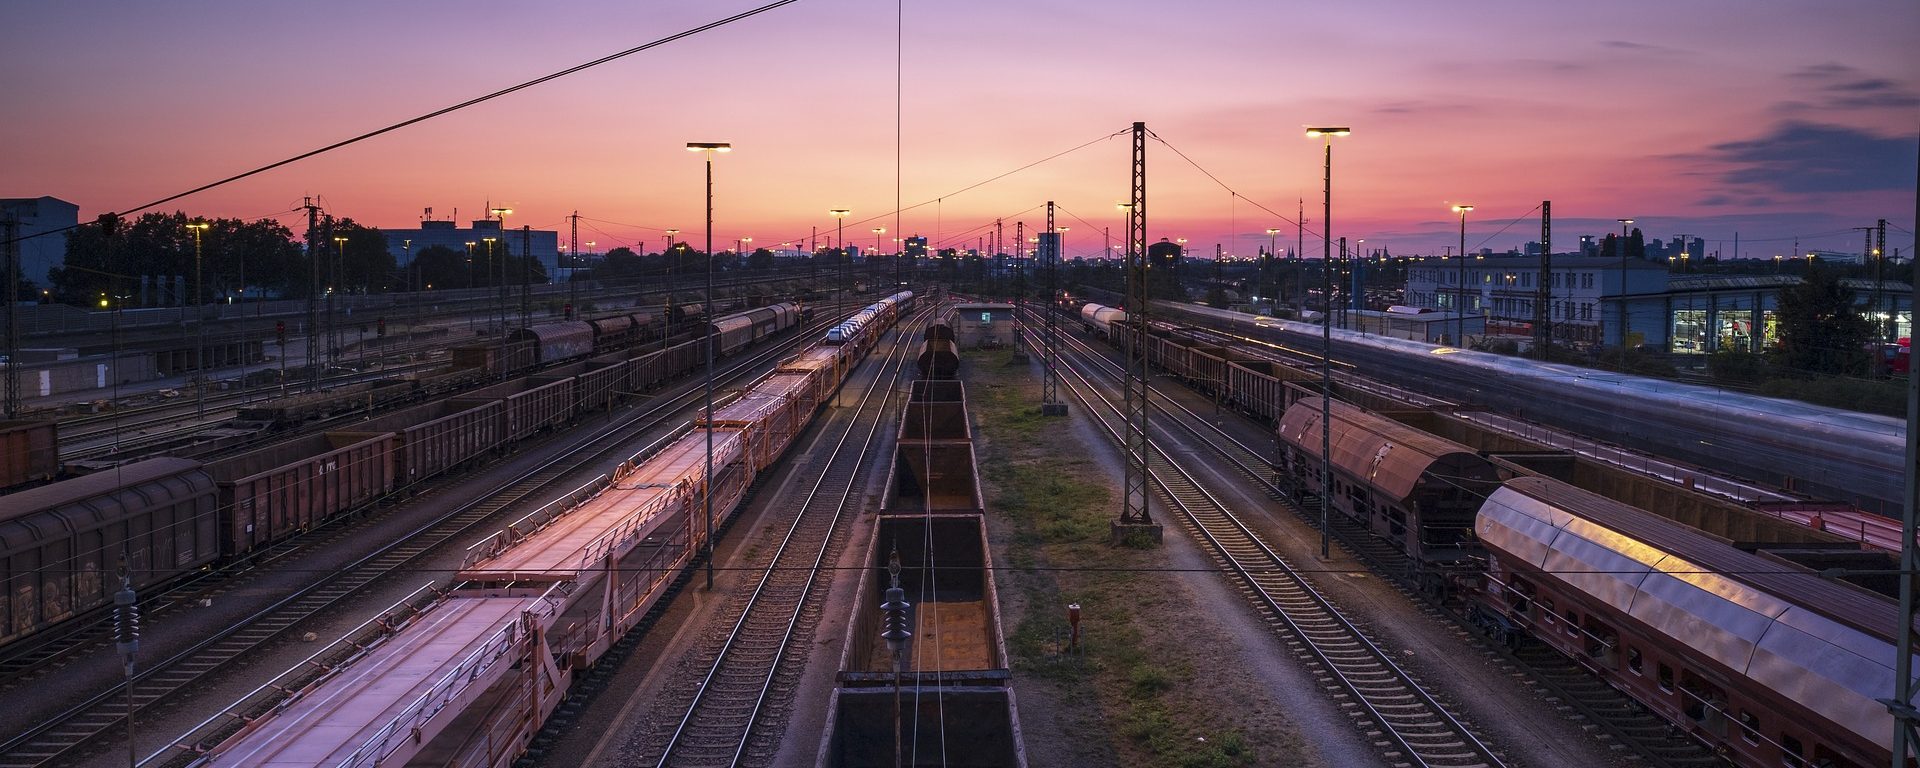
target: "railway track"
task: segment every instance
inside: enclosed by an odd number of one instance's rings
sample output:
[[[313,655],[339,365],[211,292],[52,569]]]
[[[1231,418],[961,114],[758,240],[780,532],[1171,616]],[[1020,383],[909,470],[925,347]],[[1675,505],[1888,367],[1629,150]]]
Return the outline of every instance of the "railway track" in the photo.
[[[1489,641],[1466,621],[1457,606],[1437,603],[1413,581],[1414,563],[1405,554],[1354,524],[1336,517],[1330,520],[1336,540],[1390,581],[1413,603],[1437,619],[1454,624],[1481,649],[1504,664],[1522,670],[1544,698],[1590,722],[1607,737],[1629,748],[1647,764],[1667,768],[1703,768],[1725,764],[1706,748],[1636,702],[1618,692],[1575,663],[1539,644],[1524,644],[1515,650]],[[1155,387],[1157,426],[1163,430],[1170,421],[1222,459],[1236,471],[1309,524],[1318,525],[1317,496],[1289,494],[1266,470],[1271,461]],[[1063,334],[1076,355],[1090,360],[1109,377],[1117,379],[1121,368],[1092,346]]]
[[[604,426],[577,446],[491,488],[474,502],[463,504],[354,562],[283,598],[178,654],[149,666],[131,681],[134,714],[180,695],[188,687],[274,639],[303,620],[344,601],[374,582],[413,564],[441,546],[538,499],[579,468],[615,454],[627,458],[621,447],[630,439],[665,422],[700,399],[699,387],[680,395],[663,399],[613,424]],[[0,768],[63,764],[110,739],[108,731],[125,725],[128,710],[125,684],[93,695],[83,702],[0,743]],[[727,382],[749,375],[758,366],[781,355],[831,324],[815,323],[782,344],[763,348],[716,373]]]
[[[1269,622],[1297,641],[1296,650],[1318,668],[1326,688],[1337,697],[1337,705],[1364,728],[1379,728],[1378,743],[1386,760],[1420,766],[1505,766],[1503,759],[1474,732],[1369,638],[1224,504],[1164,451],[1156,450],[1148,464],[1148,475],[1181,524],[1189,530]],[[1118,445],[1124,411],[1071,361],[1062,367],[1066,388],[1097,421],[1101,429]]]
[[[756,729],[765,714],[786,707],[800,672],[785,663],[796,639],[810,634],[825,596],[815,590],[824,567],[836,558],[839,546],[834,535],[857,494],[869,457],[895,405],[897,384],[912,352],[910,323],[903,321],[887,360],[865,391],[826,457],[812,456],[793,475],[816,478],[806,494],[785,497],[776,514],[793,519],[724,641],[719,646],[672,732],[646,761],[658,766],[734,766],[751,757],[763,762],[770,760],[778,741]],[[916,315],[915,326],[932,312],[928,309]]]

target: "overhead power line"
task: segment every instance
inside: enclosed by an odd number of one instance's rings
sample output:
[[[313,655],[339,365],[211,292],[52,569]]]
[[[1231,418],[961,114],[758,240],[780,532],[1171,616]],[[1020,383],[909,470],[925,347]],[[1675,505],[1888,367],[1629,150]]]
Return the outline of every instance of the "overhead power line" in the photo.
[[[765,5],[676,33],[609,55],[530,80],[281,160],[121,211],[114,215],[138,212],[247,178],[419,123],[489,101],[663,45],[739,21],[800,1],[796,0],[776,0]],[[16,238],[12,242],[69,231],[84,224],[76,224],[65,227]]]

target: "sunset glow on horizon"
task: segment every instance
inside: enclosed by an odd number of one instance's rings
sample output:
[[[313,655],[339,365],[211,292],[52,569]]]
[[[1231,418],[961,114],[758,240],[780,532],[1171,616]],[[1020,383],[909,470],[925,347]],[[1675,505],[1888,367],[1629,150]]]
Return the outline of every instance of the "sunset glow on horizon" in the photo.
[[[1538,238],[1537,204],[1552,200],[1556,251],[1632,216],[1651,239],[1692,233],[1726,257],[1766,258],[1795,248],[1859,251],[1858,227],[1889,219],[1888,247],[1912,252],[1920,61],[1910,49],[1920,7],[1909,0],[1777,4],[1624,2],[1586,6],[1509,2],[1458,5],[1357,2],[1323,5],[1233,3],[905,3],[899,215],[895,214],[895,2],[807,0],[164,206],[201,216],[277,217],[299,230],[301,198],[314,194],[329,212],[378,227],[412,228],[430,206],[436,218],[482,219],[489,204],[515,208],[508,224],[566,231],[570,212],[582,216],[580,241],[659,248],[668,227],[700,243],[704,172],[687,141],[730,141],[735,151],[715,158],[716,248],[747,236],[762,248],[833,232],[829,208],[848,208],[847,242],[871,248],[873,227],[970,248],[1000,219],[1042,228],[1046,200],[1058,201],[1070,256],[1095,256],[1124,225],[1113,204],[1128,195],[1128,125],[1141,120],[1161,140],[1148,144],[1149,238],[1189,238],[1195,251],[1251,257],[1270,242],[1319,254],[1321,143],[1303,135],[1306,124],[1352,125],[1334,145],[1334,234],[1406,255],[1438,253],[1457,241],[1454,201],[1472,201],[1467,245],[1504,250]],[[15,80],[3,136],[6,197],[56,196],[78,204],[86,221],[749,9],[754,3],[707,4],[201,3],[132,6],[88,1],[15,6],[4,41]],[[1087,146],[989,183],[979,183],[1083,145]]]

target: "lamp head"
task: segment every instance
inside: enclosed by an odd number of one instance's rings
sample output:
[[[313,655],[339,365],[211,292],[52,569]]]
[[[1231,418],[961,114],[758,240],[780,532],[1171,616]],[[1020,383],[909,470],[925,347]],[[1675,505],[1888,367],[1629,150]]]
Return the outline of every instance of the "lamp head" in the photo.
[[[724,142],[690,142],[686,144],[687,151],[698,152],[704,152],[725,153],[731,151],[730,143]]]
[[[1468,204],[1456,204],[1451,207],[1452,211],[1463,214],[1474,210],[1475,206]]]
[[[1351,128],[1343,126],[1336,126],[1332,127],[1308,127],[1306,130],[1306,136],[1310,138],[1329,137],[1341,137],[1351,135]]]
[[[830,209],[829,214],[834,217],[843,219],[851,213],[850,209]]]

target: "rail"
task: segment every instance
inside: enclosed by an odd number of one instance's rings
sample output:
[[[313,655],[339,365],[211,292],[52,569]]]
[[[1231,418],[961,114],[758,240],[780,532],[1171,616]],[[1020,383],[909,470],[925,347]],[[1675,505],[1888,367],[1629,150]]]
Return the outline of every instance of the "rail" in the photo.
[[[657,426],[666,416],[698,401],[698,388],[692,387],[677,397],[664,398],[618,422],[602,426],[573,447],[437,517],[349,565],[279,599],[237,623],[140,672],[130,684],[138,686],[147,708],[177,693],[187,685],[284,632],[298,620],[338,604],[383,576],[396,572],[455,537],[480,526],[508,507],[546,490],[580,464],[580,457],[598,457],[610,453],[635,432]],[[117,703],[123,685],[90,696],[79,704],[0,743],[0,765],[42,765],[58,761],[125,717],[125,708]],[[816,323],[780,343],[759,348],[753,354],[735,360],[716,374],[731,381],[783,354],[786,347],[812,339],[811,329],[829,327],[829,323]],[[149,756],[141,765],[154,764],[179,750],[170,745]],[[30,745],[36,757],[21,752]]]
[[[282,708],[339,669],[368,653],[444,599],[444,593],[437,591],[429,582],[285,671],[238,698],[230,705],[192,727],[167,747],[142,761],[143,766],[174,751],[197,756],[206,752],[202,745],[210,740],[230,738],[246,730],[268,713]]]
[[[705,749],[709,758],[725,757],[728,764],[739,765],[800,623],[800,618],[827,559],[838,524],[853,495],[875,437],[881,433],[882,416],[893,398],[912,344],[896,341],[881,372],[868,386],[806,495],[795,504],[797,513],[716,656],[695,689],[692,701],[662,748],[657,763],[661,768],[673,764],[679,752]],[[731,675],[724,674],[733,651],[758,641],[755,633],[778,634],[771,647],[754,647],[755,668]],[[696,718],[708,702],[723,698],[734,703],[750,697],[750,703],[732,705],[745,712],[729,712],[727,717]],[[862,424],[877,391],[882,393],[857,454],[845,454],[849,439]],[[808,513],[824,489],[840,492],[826,520]],[[782,567],[782,559],[803,542],[810,547],[818,536],[818,549],[806,560]],[[934,312],[931,307],[899,325],[922,322]],[[775,583],[776,578],[798,578],[800,584]],[[696,727],[721,730],[725,733],[693,733]],[[848,466],[838,460],[848,455],[854,456]],[[830,476],[836,479],[831,489],[826,488]],[[756,626],[756,620],[769,622],[771,626]],[[757,613],[768,602],[774,606]],[[884,372],[891,367],[893,379]]]
[[[1389,755],[1421,765],[1464,765],[1468,759],[1489,766],[1504,766],[1500,758],[1370,639],[1234,513],[1165,451],[1154,451],[1146,476],[1181,515],[1182,522],[1205,542],[1270,616],[1279,621],[1389,740],[1397,754]],[[1121,431],[1105,412],[1124,419],[1124,412],[1079,369],[1070,364],[1062,367],[1079,382],[1067,381],[1067,389],[1096,420],[1107,437],[1118,445]],[[1118,373],[1103,356],[1092,356],[1100,362],[1091,365],[1111,377]],[[1164,422],[1154,428],[1165,434]],[[1090,356],[1085,349],[1078,356]]]

